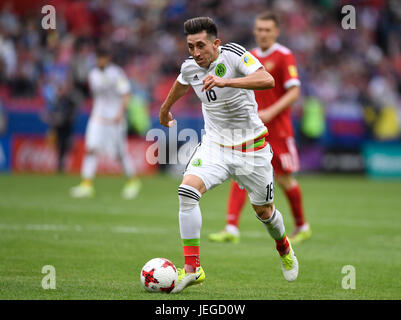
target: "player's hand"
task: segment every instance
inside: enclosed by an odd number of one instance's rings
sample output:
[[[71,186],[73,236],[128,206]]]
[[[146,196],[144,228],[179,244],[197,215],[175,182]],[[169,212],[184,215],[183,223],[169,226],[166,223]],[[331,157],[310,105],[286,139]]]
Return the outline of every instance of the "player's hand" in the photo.
[[[259,117],[262,121],[265,124],[269,123],[274,117],[275,116],[272,112],[270,108],[266,109],[258,111],[258,115]]]
[[[214,86],[222,88],[226,86],[226,79],[212,75],[208,75],[205,79],[204,77],[203,84],[204,84],[201,91],[207,91],[211,90]]]
[[[160,124],[166,127],[171,127],[175,125],[176,121],[177,120],[173,119],[171,112],[165,113],[167,112],[160,111],[159,116]]]

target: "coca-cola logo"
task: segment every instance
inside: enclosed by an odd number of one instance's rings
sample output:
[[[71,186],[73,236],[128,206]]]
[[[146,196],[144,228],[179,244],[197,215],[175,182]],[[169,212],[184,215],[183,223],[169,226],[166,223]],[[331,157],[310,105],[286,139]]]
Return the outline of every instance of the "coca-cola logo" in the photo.
[[[45,138],[18,137],[14,137],[12,145],[12,169],[17,172],[39,172],[46,173],[55,172],[57,165],[57,153],[55,147],[47,142]],[[152,166],[146,162],[145,155],[149,142],[138,139],[130,139],[128,142],[128,150],[130,158],[134,165],[137,173],[142,174],[150,173],[158,167]],[[72,172],[79,173],[83,157],[85,150],[83,138],[79,138],[75,140],[75,145],[71,150],[66,159],[66,171],[72,173]],[[98,159],[98,174],[121,174],[123,170],[119,161],[107,155],[101,154]]]
[[[53,171],[56,167],[56,154],[54,149],[50,146],[46,145],[45,141],[38,141],[26,140],[21,142],[16,148],[14,154],[14,169],[18,171],[31,171],[48,172]]]

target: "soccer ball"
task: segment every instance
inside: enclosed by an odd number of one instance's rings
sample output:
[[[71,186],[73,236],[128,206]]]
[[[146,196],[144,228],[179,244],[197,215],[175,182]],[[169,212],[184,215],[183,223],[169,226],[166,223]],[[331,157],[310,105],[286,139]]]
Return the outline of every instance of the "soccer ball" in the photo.
[[[164,292],[168,293],[172,291],[177,283],[178,277],[178,273],[176,268],[172,262],[167,259],[163,258],[155,258],[150,260],[146,263],[142,269],[140,274],[141,282],[143,286],[147,291],[152,292]]]

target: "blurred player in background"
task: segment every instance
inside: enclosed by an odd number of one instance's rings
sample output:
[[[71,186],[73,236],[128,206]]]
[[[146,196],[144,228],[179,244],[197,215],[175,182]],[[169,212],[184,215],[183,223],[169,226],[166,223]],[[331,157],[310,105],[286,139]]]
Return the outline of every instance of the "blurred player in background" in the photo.
[[[179,203],[179,219],[180,231],[184,252],[185,264],[184,269],[179,269],[178,283],[172,292],[179,292],[188,285],[202,283],[206,276],[200,264],[199,256],[202,219],[199,203],[203,193],[220,184],[231,177],[240,182],[249,192],[249,197],[257,216],[275,242],[279,255],[284,278],[288,281],[296,280],[298,273],[298,263],[289,241],[286,236],[282,215],[273,203],[273,169],[271,165],[272,151],[266,140],[268,131],[257,114],[258,109],[253,90],[262,90],[274,87],[274,80],[255,57],[238,44],[232,43],[220,46],[221,42],[217,37],[217,27],[211,18],[199,17],[187,21],[183,24],[190,56],[182,65],[181,72],[161,107],[159,115],[160,123],[167,127],[174,125],[173,117],[170,111],[171,107],[192,87],[201,101],[206,133],[192,155],[185,170],[182,182],[178,189]],[[252,167],[246,173],[240,170],[248,166]]]
[[[268,140],[273,150],[273,156],[272,163],[275,175],[275,180],[284,191],[290,205],[295,222],[295,228],[290,237],[292,243],[298,243],[311,237],[311,230],[309,225],[305,220],[300,186],[292,174],[299,170],[299,162],[290,115],[291,104],[295,102],[300,96],[300,82],[294,56],[289,49],[276,42],[279,32],[279,24],[277,16],[271,12],[264,12],[256,17],[254,27],[254,34],[258,47],[251,51],[271,74],[275,80],[275,86],[272,90],[255,91],[255,96],[259,109],[259,116],[263,122],[269,129],[269,135]],[[233,181],[231,185],[227,211],[226,226],[223,231],[209,235],[210,240],[216,242],[239,242],[239,221],[241,212],[246,202],[247,194],[246,190]]]
[[[73,86],[72,82],[68,79],[60,83],[56,87],[56,91],[57,91],[54,103],[52,103],[46,112],[44,120],[48,123],[52,130],[52,133],[55,134],[57,148],[58,162],[57,166],[59,174],[66,170],[66,157],[72,145],[73,127],[77,112],[78,107],[82,99],[80,95]]]
[[[126,108],[131,96],[129,81],[121,68],[111,62],[111,53],[105,47],[100,47],[97,51],[97,66],[89,72],[89,87],[94,98],[93,107],[87,127],[85,136],[86,152],[83,162],[81,172],[83,180],[79,185],[71,189],[71,196],[78,198],[91,197],[94,195],[94,191],[93,180],[96,174],[98,156],[102,151],[113,157],[117,157],[122,164],[124,172],[128,180],[122,191],[122,197],[129,199],[135,198],[138,193],[140,188],[141,182],[135,175],[135,169],[127,150],[127,135]]]

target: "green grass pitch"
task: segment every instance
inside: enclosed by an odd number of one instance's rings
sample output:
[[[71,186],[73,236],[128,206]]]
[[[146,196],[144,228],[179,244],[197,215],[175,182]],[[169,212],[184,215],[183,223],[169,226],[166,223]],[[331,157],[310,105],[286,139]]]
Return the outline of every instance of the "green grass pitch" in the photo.
[[[139,279],[140,271],[145,262],[154,257],[170,258],[177,266],[182,266],[183,258],[178,225],[178,205],[177,188],[181,180],[162,175],[143,178],[143,189],[136,200],[122,200],[119,193],[125,180],[121,177],[98,177],[95,182],[97,196],[92,199],[74,200],[69,197],[69,188],[79,182],[79,176],[4,175],[0,177],[0,299],[401,299],[401,182],[377,181],[358,176],[300,175],[299,181],[303,189],[305,210],[313,231],[312,239],[294,247],[300,264],[300,273],[296,282],[287,284],[281,273],[279,258],[274,248],[274,243],[254,215],[248,202],[241,220],[242,241],[238,244],[215,244],[208,242],[207,235],[223,228],[229,183],[223,184],[205,194],[201,200],[203,223],[201,238],[201,261],[206,273],[206,282],[201,286],[193,286],[178,295],[145,293]],[[283,214],[288,234],[293,230],[293,222],[284,195],[277,187],[275,195],[276,205]],[[41,285],[44,276],[41,272],[44,265],[53,265],[56,270],[56,290],[44,290]],[[342,268],[346,265],[354,265],[356,273],[356,289],[342,289]]]

